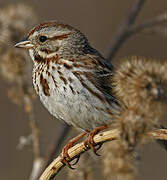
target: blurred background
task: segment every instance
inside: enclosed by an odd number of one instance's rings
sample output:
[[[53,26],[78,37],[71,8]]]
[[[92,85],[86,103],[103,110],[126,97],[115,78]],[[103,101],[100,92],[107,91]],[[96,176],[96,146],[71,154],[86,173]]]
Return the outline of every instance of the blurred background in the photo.
[[[103,1],[91,0],[73,0],[69,1],[63,0],[52,0],[48,1],[44,0],[28,0],[30,1],[22,0],[0,0],[0,6],[5,12],[5,7],[12,4],[25,4],[33,8],[34,15],[29,15],[30,20],[26,24],[26,28],[25,32],[27,32],[37,23],[50,20],[59,20],[76,27],[85,33],[92,45],[107,57],[109,52],[112,39],[118,28],[120,23],[127,13],[129,7],[135,0],[128,0],[124,1],[120,0],[107,0]],[[27,114],[22,106],[17,106],[18,102],[18,99],[11,101],[12,93],[15,93],[16,89],[11,92],[10,90],[9,80],[5,81],[5,78],[0,78],[0,112],[1,116],[0,137],[1,146],[0,149],[0,179],[5,180],[13,179],[14,180],[18,180],[29,179],[32,168],[33,156],[31,145],[27,145],[23,148],[19,148],[19,141],[20,137],[28,137],[31,133],[29,126],[29,122]],[[167,38],[158,34],[154,35],[141,33],[133,36],[126,41],[117,54],[116,58],[132,55],[139,55],[157,58],[167,58]],[[148,180],[148,179],[157,180],[157,179],[166,180],[167,152],[153,142],[144,147],[139,166],[139,175],[137,179]],[[33,101],[34,105],[33,111],[39,128],[41,155],[45,155],[49,149],[51,144],[55,143],[56,139],[59,138],[60,130],[64,125],[52,117],[42,105],[38,97]],[[144,5],[137,19],[136,23],[142,23],[144,20],[152,18],[165,12],[167,12],[167,0],[162,0],[156,1],[148,0]],[[3,39],[2,28],[7,19],[6,15],[0,24],[0,42],[7,43],[9,48],[14,45],[14,40],[9,42],[13,42],[13,44],[8,44],[6,38]],[[17,36],[16,40],[20,40],[24,38],[24,31],[22,34]],[[27,12],[21,12],[19,16],[26,16],[31,11],[27,10]],[[1,55],[8,50],[5,47],[0,50]],[[58,177],[58,179],[64,179],[63,170]],[[68,136],[66,140],[72,138],[74,132],[71,132]],[[13,60],[13,55],[9,56],[10,60]],[[13,14],[18,10],[13,9]],[[25,71],[21,73],[25,76]],[[28,60],[30,58],[26,55],[25,55]],[[16,19],[13,23],[17,23]],[[15,30],[17,35],[17,27]]]

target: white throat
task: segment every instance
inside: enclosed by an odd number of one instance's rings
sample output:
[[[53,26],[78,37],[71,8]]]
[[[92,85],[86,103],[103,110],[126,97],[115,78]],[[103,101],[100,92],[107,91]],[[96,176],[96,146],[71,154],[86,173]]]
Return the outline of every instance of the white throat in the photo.
[[[57,52],[55,52],[48,54],[47,53],[43,51],[41,51],[37,52],[40,54],[38,55],[45,59],[51,58],[57,55]]]

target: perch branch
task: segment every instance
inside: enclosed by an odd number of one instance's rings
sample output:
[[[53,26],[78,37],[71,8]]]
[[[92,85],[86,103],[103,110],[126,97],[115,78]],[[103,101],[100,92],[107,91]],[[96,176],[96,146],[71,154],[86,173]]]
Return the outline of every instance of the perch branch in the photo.
[[[65,166],[61,161],[61,155],[59,155],[46,169],[43,173],[40,178],[40,180],[49,180],[55,177],[58,172]],[[98,145],[99,143],[103,143],[107,141],[117,140],[119,138],[119,134],[120,132],[116,129],[112,130],[110,130],[103,132],[101,132],[94,136],[94,146]],[[69,162],[76,158],[86,151],[90,149],[90,148],[85,146],[83,142],[77,144],[68,150],[68,153],[70,157]],[[158,129],[147,133],[148,138],[150,139],[154,139],[167,140],[167,130],[165,129]]]

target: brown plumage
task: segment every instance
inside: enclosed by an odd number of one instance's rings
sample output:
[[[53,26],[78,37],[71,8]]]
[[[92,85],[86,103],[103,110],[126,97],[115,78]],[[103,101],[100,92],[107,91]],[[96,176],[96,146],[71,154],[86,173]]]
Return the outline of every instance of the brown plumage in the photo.
[[[97,127],[106,125],[112,123],[113,115],[119,113],[121,109],[117,101],[112,95],[111,91],[112,87],[110,83],[110,79],[113,71],[113,66],[96,50],[90,45],[86,37],[78,30],[68,25],[57,22],[48,22],[37,25],[29,32],[25,41],[19,43],[15,46],[29,49],[30,55],[34,63],[33,76],[33,81],[36,91],[39,95],[41,100],[44,105],[56,118],[61,119],[74,126],[82,129],[86,131],[90,131]]]
[[[93,135],[99,131],[96,128],[114,124],[121,130],[120,142],[120,146],[126,153],[133,150],[142,142],[145,132],[153,128],[158,125],[158,121],[163,113],[163,108],[166,104],[166,90],[167,84],[166,67],[166,63],[162,61],[158,61],[139,57],[133,57],[118,61],[114,71],[112,65],[96,50],[90,45],[86,37],[78,30],[68,25],[56,22],[51,22],[38,25],[29,32],[27,38],[15,46],[28,49],[34,64],[33,75],[33,83],[37,93],[41,101],[48,110],[53,116],[87,132],[93,131],[88,135]],[[76,141],[72,141],[67,147],[69,148]],[[92,138],[89,138],[90,142],[93,142]],[[95,128],[96,132],[91,130]]]
[[[24,41],[23,41],[15,45],[18,47],[28,49],[34,65],[33,72],[33,81],[34,87],[42,103],[55,118],[62,120],[68,123],[89,133],[88,138],[84,143],[88,145],[95,151],[92,145],[93,143],[93,137],[99,130],[103,129],[114,121],[114,116],[120,114],[121,108],[117,101],[112,95],[111,91],[112,87],[110,83],[110,79],[113,73],[113,66],[96,50],[90,45],[86,37],[78,30],[68,25],[57,22],[49,22],[47,23],[39,24],[30,31]],[[75,141],[70,142],[63,151],[63,160],[68,148],[72,146]],[[62,161],[66,163],[68,161]]]

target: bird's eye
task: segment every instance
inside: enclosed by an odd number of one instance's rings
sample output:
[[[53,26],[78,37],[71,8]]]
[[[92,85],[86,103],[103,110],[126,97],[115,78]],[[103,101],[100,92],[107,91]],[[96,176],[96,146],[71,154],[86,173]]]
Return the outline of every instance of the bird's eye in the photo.
[[[46,36],[40,36],[39,39],[39,41],[43,43],[44,42],[48,39],[47,38]]]

